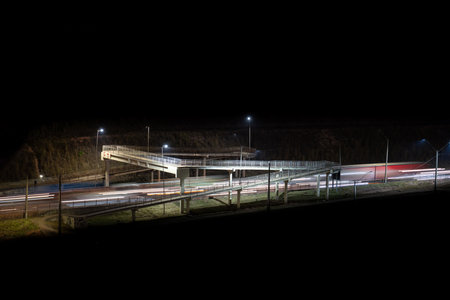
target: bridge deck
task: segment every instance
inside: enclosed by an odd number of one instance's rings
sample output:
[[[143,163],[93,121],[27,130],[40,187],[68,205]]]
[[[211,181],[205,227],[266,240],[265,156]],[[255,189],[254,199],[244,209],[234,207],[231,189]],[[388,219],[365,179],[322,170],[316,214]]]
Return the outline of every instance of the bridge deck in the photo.
[[[146,168],[168,172],[177,175],[177,168],[193,168],[219,170],[267,170],[269,166],[269,161],[253,160],[228,160],[206,159],[182,159],[139,150],[124,146],[110,145],[104,145],[101,155],[101,160],[109,159],[140,166]],[[334,164],[327,161],[277,161],[270,161],[270,166],[272,170],[311,170],[325,168]]]

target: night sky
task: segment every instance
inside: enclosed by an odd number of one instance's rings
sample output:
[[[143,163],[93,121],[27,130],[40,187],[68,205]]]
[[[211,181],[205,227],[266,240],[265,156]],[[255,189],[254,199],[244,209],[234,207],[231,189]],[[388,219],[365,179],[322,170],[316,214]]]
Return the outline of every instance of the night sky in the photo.
[[[53,122],[74,121],[112,121],[120,119],[147,119],[162,126],[193,124],[197,126],[216,127],[227,123],[240,122],[247,115],[254,115],[260,124],[291,124],[309,122],[338,124],[342,122],[426,122],[449,123],[446,84],[440,72],[448,63],[441,40],[419,27],[403,30],[399,27],[371,24],[362,27],[346,21],[339,26],[318,22],[299,23],[294,20],[280,20],[265,26],[250,22],[223,23],[213,27],[198,21],[189,26],[166,24],[144,26],[140,24],[88,22],[61,23],[48,28],[49,34],[30,34],[26,47],[17,48],[6,85],[12,91],[4,98],[0,121],[2,145],[7,141],[20,142],[32,128]]]
[[[428,19],[423,5],[419,5],[420,12],[409,13],[407,3],[397,10],[392,3],[383,5],[371,3],[369,8],[353,3],[339,11],[322,2],[318,3],[319,10],[312,12],[302,7],[284,7],[278,12],[271,5],[265,13],[257,10],[267,4],[260,2],[247,10],[229,5],[233,12],[217,15],[225,7],[207,7],[195,14],[188,10],[180,21],[173,3],[164,16],[157,19],[159,11],[152,8],[145,12],[148,19],[135,23],[116,15],[114,22],[91,20],[62,20],[53,24],[41,26],[40,21],[27,25],[24,31],[13,32],[10,41],[2,36],[3,62],[2,98],[0,112],[0,166],[20,147],[32,130],[46,124],[72,122],[84,125],[94,124],[92,135],[101,124],[116,122],[123,124],[145,121],[160,128],[195,128],[245,127],[245,116],[252,115],[258,131],[273,127],[320,126],[361,126],[450,124],[448,84],[449,57],[447,24],[438,24],[449,18],[436,16],[441,9],[434,7]],[[430,213],[446,201],[439,201],[439,206],[427,207],[423,202],[405,210],[404,201],[395,207],[390,200],[388,211],[385,202],[364,220],[371,206],[343,207],[344,218],[331,205],[327,210],[308,211],[297,219],[303,223],[290,223],[288,218],[282,221],[283,229],[265,231],[253,223],[239,240],[227,224],[219,220],[226,238],[215,233],[192,241],[192,232],[205,232],[188,226],[188,234],[177,235],[188,239],[194,250],[185,255],[192,263],[217,261],[216,252],[205,260],[205,250],[224,245],[232,251],[250,246],[251,254],[270,244],[263,256],[251,255],[245,258],[255,265],[258,272],[270,265],[263,263],[285,247],[295,248],[300,239],[291,239],[302,227],[302,242],[314,247],[295,256],[304,269],[304,257],[313,257],[313,262],[333,263],[320,270],[336,266],[336,257],[342,257],[346,268],[357,262],[356,274],[360,275],[368,257],[386,269],[405,265],[407,271],[430,265],[429,257],[433,257],[432,265],[441,265],[441,260],[421,249],[444,249],[439,241],[447,224],[441,214]],[[143,241],[138,227],[133,227],[134,236],[118,241],[114,230],[114,242],[110,244],[104,238],[100,243],[97,235],[88,246],[67,247],[59,240],[44,247],[20,247],[53,256],[44,263],[67,260],[69,267],[89,249],[108,249],[126,244],[126,253],[145,253],[128,245],[128,241],[139,234],[138,245]],[[170,242],[178,240],[172,237],[161,239],[169,253],[175,249]],[[261,229],[257,235],[261,242],[254,245],[253,230],[257,227]],[[292,256],[288,257],[281,265],[292,266]],[[21,254],[22,258],[13,261],[43,261],[42,256],[35,260],[24,260],[21,252],[13,251]],[[125,265],[129,274],[128,255],[126,264],[114,263],[114,267]],[[384,11],[370,14],[377,5]],[[211,244],[211,237],[221,238],[219,242]],[[240,266],[233,255],[232,267]],[[55,259],[54,253],[63,253],[64,257]],[[271,224],[276,224],[272,213]],[[102,10],[98,15],[110,13]]]

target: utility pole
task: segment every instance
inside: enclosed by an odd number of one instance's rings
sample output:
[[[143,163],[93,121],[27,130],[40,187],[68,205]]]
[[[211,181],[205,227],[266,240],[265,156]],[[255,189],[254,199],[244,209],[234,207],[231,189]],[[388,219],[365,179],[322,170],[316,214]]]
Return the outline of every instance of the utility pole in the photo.
[[[150,130],[150,126],[146,126],[147,132],[147,152],[149,152],[149,140]]]
[[[99,169],[98,152],[98,141],[99,133],[103,133],[104,131],[104,129],[103,128],[99,128],[97,131],[96,140],[96,145],[95,154],[97,166],[97,169]]]
[[[149,140],[150,130],[150,126],[146,126],[147,132],[147,152],[149,152]],[[150,180],[148,181],[153,182],[153,171],[150,171]]]
[[[26,182],[26,186],[25,203],[25,209],[24,218],[27,219],[28,217],[28,194],[29,192],[28,185],[29,187],[28,182],[28,175],[27,177]]]
[[[242,172],[242,155],[243,147],[241,144],[240,149],[240,163],[239,178],[239,184],[241,184]]]
[[[440,149],[439,150],[432,145],[428,140],[424,139],[422,139],[421,142],[426,142],[435,150],[436,154],[435,163],[436,163],[435,168],[435,172],[434,189],[435,193],[437,190],[437,182],[438,168],[438,164],[439,152],[443,150],[445,148],[449,146],[450,146],[450,142],[448,142],[445,146]]]
[[[249,139],[248,137],[249,147],[248,145],[249,149],[250,152],[251,144],[251,122],[252,118],[249,116],[248,115],[247,120],[249,123],[249,135],[248,133]]]
[[[342,155],[341,150],[341,143],[339,143],[339,165],[342,165],[342,156],[341,153]]]
[[[61,175],[59,175],[59,199],[58,216],[58,235],[60,236],[62,232],[62,195],[61,191],[62,187],[61,188],[62,184]]]
[[[270,200],[270,177],[271,167],[271,163],[269,160],[268,165],[268,191],[267,198],[268,196],[267,201],[267,211],[270,211],[270,203],[271,205]]]
[[[435,175],[434,190],[436,193],[437,189],[437,178],[438,166],[438,162],[439,150],[436,150],[436,162]]]
[[[164,160],[164,148],[168,148],[168,145],[166,144],[164,144],[161,148],[162,168],[163,166],[163,199],[165,196],[165,185],[164,180],[165,182],[165,177]],[[165,215],[165,201],[163,204],[163,215]]]
[[[387,141],[386,156],[385,168],[384,183],[387,183],[387,170],[388,164],[389,148],[389,140],[387,137]]]

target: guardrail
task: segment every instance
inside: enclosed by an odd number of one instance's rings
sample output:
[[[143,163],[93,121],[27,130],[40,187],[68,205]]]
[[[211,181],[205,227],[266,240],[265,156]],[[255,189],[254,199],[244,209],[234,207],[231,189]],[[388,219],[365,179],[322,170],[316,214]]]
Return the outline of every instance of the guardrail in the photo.
[[[103,207],[96,207],[92,204],[92,200],[87,201],[90,203],[83,203],[83,200],[77,200],[77,206],[71,208],[92,208],[86,212],[80,214],[79,217],[83,216],[87,217],[101,214],[105,214],[120,210],[134,209],[171,202],[193,197],[202,197],[219,193],[244,189],[260,185],[267,184],[269,176],[271,183],[288,180],[305,176],[310,176],[319,173],[327,172],[328,169],[304,170],[288,170],[259,175],[254,176],[241,179],[235,178],[231,184],[224,182],[220,184],[214,184],[207,187],[191,186],[186,186],[184,195],[177,191],[174,193],[169,191],[165,194],[152,195],[148,195],[144,197],[129,197],[125,199],[99,199],[97,203]],[[69,204],[64,207],[70,210]]]

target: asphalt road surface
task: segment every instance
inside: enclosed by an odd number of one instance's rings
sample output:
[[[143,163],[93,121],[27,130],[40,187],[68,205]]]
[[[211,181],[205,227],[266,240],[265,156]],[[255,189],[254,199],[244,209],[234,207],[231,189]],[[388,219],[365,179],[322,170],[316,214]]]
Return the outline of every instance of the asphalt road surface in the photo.
[[[109,188],[97,187],[91,183],[63,184],[62,200],[63,208],[73,208],[103,206],[130,203],[160,199],[165,196],[180,194],[179,179],[167,179],[162,182],[139,184],[134,183],[113,185]],[[341,186],[366,184],[370,181],[383,180],[385,175],[384,164],[366,164],[362,165],[343,166],[340,181],[335,183]],[[40,186],[37,190],[32,188],[28,198],[28,211],[32,213],[58,209],[59,194],[57,185]],[[388,180],[406,180],[410,179],[421,180],[434,180],[434,170],[418,163],[389,164],[387,174]],[[185,180],[186,187],[185,192],[194,193],[213,188],[219,189],[227,187],[229,184],[227,176],[207,176],[205,177],[191,177]],[[0,197],[0,216],[11,215],[22,215],[25,207],[25,196],[23,192],[16,195]],[[312,189],[316,188],[317,176],[293,179],[289,184],[289,190]],[[262,184],[246,190],[242,193],[257,193],[267,190],[267,184]],[[439,179],[450,177],[449,170],[439,169]],[[325,175],[321,175],[321,188],[325,188]],[[228,192],[212,194],[212,196],[225,196]],[[250,179],[245,178],[239,179],[234,177],[235,184],[239,180],[245,181]],[[271,184],[271,189],[275,189],[275,184]],[[280,189],[284,185],[280,184]]]

